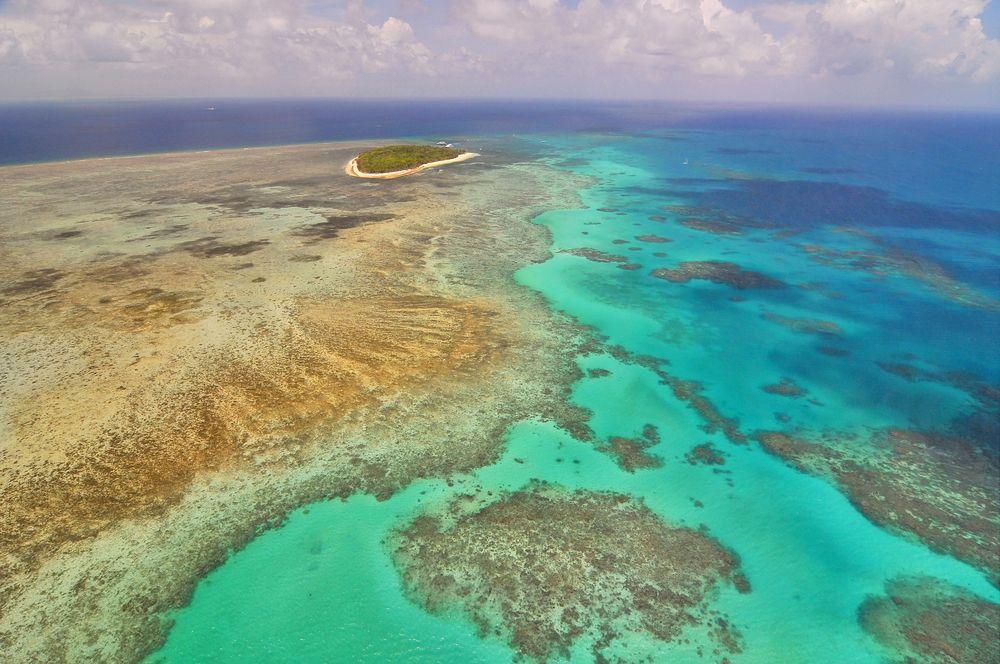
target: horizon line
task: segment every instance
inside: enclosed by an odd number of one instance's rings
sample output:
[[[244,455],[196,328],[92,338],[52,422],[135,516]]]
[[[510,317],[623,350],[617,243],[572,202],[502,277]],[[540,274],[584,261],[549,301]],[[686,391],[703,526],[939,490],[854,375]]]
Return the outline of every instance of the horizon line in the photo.
[[[849,111],[907,111],[916,112],[1000,114],[1000,105],[940,105],[909,103],[874,104],[867,102],[833,104],[822,102],[764,101],[668,99],[658,98],[558,97],[421,96],[415,97],[369,96],[296,96],[223,95],[218,97],[202,96],[171,96],[161,97],[143,96],[63,98],[46,97],[18,99],[0,99],[0,107],[23,106],[44,104],[59,105],[171,103],[236,102],[325,102],[394,103],[548,103],[552,104],[563,103],[605,105],[627,104],[638,105],[657,105],[698,108],[710,107],[725,108]]]

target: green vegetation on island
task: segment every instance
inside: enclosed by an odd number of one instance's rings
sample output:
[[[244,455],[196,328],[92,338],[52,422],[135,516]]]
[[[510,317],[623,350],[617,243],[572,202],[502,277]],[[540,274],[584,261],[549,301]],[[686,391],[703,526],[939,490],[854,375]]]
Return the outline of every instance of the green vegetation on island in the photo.
[[[371,149],[362,153],[356,158],[356,163],[359,170],[364,173],[385,173],[415,168],[428,163],[452,159],[462,154],[462,150],[448,147],[417,145],[393,145]]]

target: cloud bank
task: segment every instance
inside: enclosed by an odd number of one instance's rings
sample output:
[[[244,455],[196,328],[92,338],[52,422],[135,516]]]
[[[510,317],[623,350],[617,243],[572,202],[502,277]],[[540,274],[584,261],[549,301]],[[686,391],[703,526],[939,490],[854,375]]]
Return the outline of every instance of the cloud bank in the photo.
[[[321,2],[301,0],[12,0],[0,6],[0,79],[6,79],[0,98],[267,95],[347,96],[607,96],[807,101],[825,96],[838,101],[972,103],[1000,106],[1000,41],[988,37],[981,18],[988,0],[828,0],[726,4],[725,0],[456,0],[436,4],[428,0]]]

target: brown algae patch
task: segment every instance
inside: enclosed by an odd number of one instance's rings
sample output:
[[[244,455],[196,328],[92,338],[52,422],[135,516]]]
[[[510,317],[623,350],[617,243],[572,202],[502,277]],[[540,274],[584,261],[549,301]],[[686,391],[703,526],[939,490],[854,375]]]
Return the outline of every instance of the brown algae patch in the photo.
[[[651,276],[675,283],[686,283],[693,280],[704,280],[741,290],[748,289],[772,289],[784,287],[784,283],[778,280],[758,272],[744,269],[735,263],[724,261],[713,261],[690,261],[681,263],[675,268],[667,268],[656,269],[651,272]]]
[[[485,634],[503,638],[522,656],[537,662],[567,656],[575,641],[587,639],[596,658],[616,639],[628,633],[645,632],[665,642],[676,641],[687,627],[705,626],[721,648],[733,653],[741,650],[739,632],[707,605],[719,584],[731,584],[748,591],[737,557],[703,532],[666,523],[642,503],[621,494],[572,490],[537,482],[484,506],[457,501],[440,513],[422,514],[394,536],[394,555],[408,593],[431,612],[444,613],[459,609]]]
[[[1000,661],[1000,605],[981,598],[963,589],[929,577],[904,577],[891,580],[886,584],[884,595],[871,596],[859,607],[858,618],[861,627],[889,652],[892,661],[911,662],[926,662],[930,664],[978,664]]]
[[[996,483],[1000,473],[1000,460],[993,454],[965,440],[947,435],[903,429],[889,429],[875,432],[870,440],[859,445],[833,432],[810,438],[778,432],[761,432],[756,435],[763,448],[799,470],[830,479],[870,521],[897,532],[914,536],[936,551],[947,553],[978,567],[992,577],[995,583],[1000,579],[1000,486]]]

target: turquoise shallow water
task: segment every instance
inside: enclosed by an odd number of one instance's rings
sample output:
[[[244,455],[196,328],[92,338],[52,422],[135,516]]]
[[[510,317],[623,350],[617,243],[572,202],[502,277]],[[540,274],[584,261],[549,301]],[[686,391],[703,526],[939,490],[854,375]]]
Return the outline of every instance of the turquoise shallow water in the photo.
[[[670,374],[703,384],[704,394],[747,433],[767,428],[863,432],[882,427],[948,428],[972,406],[968,394],[937,382],[901,380],[875,363],[904,360],[934,371],[971,371],[981,382],[998,383],[997,310],[957,303],[927,283],[903,274],[873,275],[870,271],[818,264],[801,245],[815,244],[845,252],[871,252],[885,243],[943,265],[965,292],[997,299],[998,201],[982,181],[1000,175],[996,154],[980,141],[944,130],[917,135],[892,127],[859,127],[846,123],[823,131],[781,126],[552,135],[527,139],[519,146],[534,157],[593,178],[578,209],[548,211],[535,220],[552,230],[554,257],[517,273],[518,282],[543,294],[552,308],[569,314],[629,351],[668,359]],[[648,369],[598,354],[579,357],[581,369],[608,369],[611,375],[582,378],[572,398],[593,412],[591,424],[598,438],[638,435],[646,423],[658,426],[662,441],[650,451],[664,459],[664,467],[627,474],[607,456],[545,423],[521,422],[509,430],[506,452],[498,463],[453,481],[420,481],[382,503],[365,494],[296,511],[282,527],[263,534],[200,583],[189,606],[177,612],[167,643],[152,661],[309,661],[510,662],[515,655],[500,641],[480,639],[461,616],[431,616],[405,597],[384,540],[392,528],[464,491],[514,490],[536,478],[574,488],[612,490],[634,495],[671,523],[706,527],[711,535],[738,554],[754,590],[745,596],[724,588],[713,601],[741,630],[746,646],[735,662],[878,662],[881,652],[857,624],[857,606],[898,575],[923,574],[946,580],[997,602],[1000,594],[975,568],[874,526],[826,481],[798,472],[754,446],[736,446],[702,429],[703,421]],[[741,290],[700,280],[679,284],[653,278],[648,271],[703,259],[731,261],[789,283],[783,290]],[[785,233],[768,226],[720,236],[679,225],[672,205],[692,205],[782,220]],[[693,629],[690,644],[663,644],[635,634],[613,646],[625,660],[701,661],[694,649],[706,639]],[[690,447],[709,441],[728,455],[723,473],[683,460]],[[775,322],[777,316],[836,322],[843,334],[835,337],[797,332]],[[643,268],[629,271],[559,251],[583,247],[626,256]],[[792,399],[761,390],[787,376],[808,391],[808,398]],[[643,233],[670,237],[662,245],[635,241]],[[850,353],[836,358],[816,351],[827,344]],[[589,657],[581,646],[572,659]],[[867,233],[843,232],[845,225]]]

